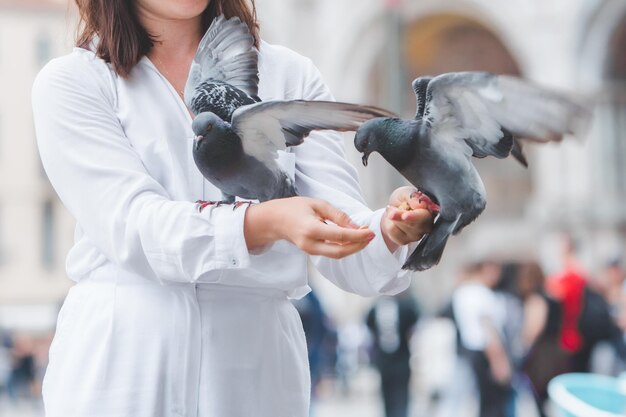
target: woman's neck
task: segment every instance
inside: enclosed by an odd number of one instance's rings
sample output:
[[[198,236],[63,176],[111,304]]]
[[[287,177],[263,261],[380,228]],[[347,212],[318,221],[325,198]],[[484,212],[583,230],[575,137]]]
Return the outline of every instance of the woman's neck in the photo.
[[[163,62],[172,61],[185,62],[193,56],[202,37],[202,31],[201,16],[188,19],[169,19],[158,16],[146,11],[139,13],[141,23],[155,41],[152,49],[149,53],[150,57],[156,57]]]
[[[201,15],[191,19],[166,19],[146,13],[140,13],[140,20],[143,26],[154,39],[154,44],[147,56],[161,73],[170,83],[182,98],[191,63],[203,34],[201,28]]]

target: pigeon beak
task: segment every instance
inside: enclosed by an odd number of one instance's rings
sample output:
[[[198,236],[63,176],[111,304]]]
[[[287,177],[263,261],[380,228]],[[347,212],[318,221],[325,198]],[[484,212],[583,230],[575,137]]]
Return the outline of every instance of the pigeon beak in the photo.
[[[362,162],[365,167],[369,166],[368,165],[368,161],[369,155],[368,153],[364,153],[362,158]]]
[[[204,137],[201,135],[199,135],[195,137],[194,142],[194,149],[197,151],[199,149],[200,143],[203,139]]]

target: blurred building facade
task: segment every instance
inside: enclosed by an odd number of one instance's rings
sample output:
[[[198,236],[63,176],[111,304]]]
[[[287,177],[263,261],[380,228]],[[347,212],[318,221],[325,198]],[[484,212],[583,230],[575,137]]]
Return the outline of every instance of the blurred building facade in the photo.
[[[47,179],[38,157],[31,111],[30,94],[32,83],[39,69],[53,57],[66,53],[71,40],[67,28],[67,5],[63,0],[0,0],[0,123],[0,326],[34,331],[54,323],[56,305],[64,296],[70,285],[65,273],[65,255],[72,245],[74,222],[58,200]]]
[[[620,250],[626,233],[626,141],[622,133],[626,123],[626,3],[622,0],[513,0],[505,2],[489,0],[256,0],[264,38],[269,42],[283,44],[309,57],[316,63],[337,99],[379,105],[410,117],[415,105],[409,82],[417,76],[459,70],[482,70],[519,75],[551,87],[579,92],[595,107],[596,119],[586,142],[528,149],[531,167],[526,171],[512,161],[486,160],[477,162],[489,193],[488,208],[482,217],[451,241],[439,267],[416,276],[415,285],[434,306],[449,293],[458,264],[489,255],[541,256],[549,270],[556,256],[556,237],[565,229],[584,239],[589,267]],[[55,303],[62,298],[70,283],[65,276],[65,256],[72,243],[74,222],[58,201],[41,168],[36,150],[30,104],[30,87],[37,72],[50,58],[69,52],[72,42],[73,20],[66,0],[0,0],[0,237],[0,305],[24,303],[33,305]],[[365,170],[347,135],[346,146],[351,161],[359,168],[364,193],[372,207],[383,207],[391,190],[404,183],[376,154]]]

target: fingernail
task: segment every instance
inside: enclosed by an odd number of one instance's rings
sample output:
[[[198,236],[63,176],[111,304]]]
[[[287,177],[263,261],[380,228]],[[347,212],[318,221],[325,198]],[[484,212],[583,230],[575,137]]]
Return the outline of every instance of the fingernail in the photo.
[[[367,235],[367,240],[370,241],[374,239],[376,235],[373,233]]]

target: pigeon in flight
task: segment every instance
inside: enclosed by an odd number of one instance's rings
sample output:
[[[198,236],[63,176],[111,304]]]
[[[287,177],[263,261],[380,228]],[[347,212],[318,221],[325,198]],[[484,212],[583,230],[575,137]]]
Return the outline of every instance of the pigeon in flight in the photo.
[[[419,190],[416,195],[432,211],[438,212],[432,231],[420,241],[402,268],[419,271],[429,269],[439,262],[449,235],[458,233],[481,214],[486,204],[486,192],[482,181],[472,162],[472,157],[482,158],[489,156],[504,158],[511,154],[523,165],[527,165],[518,137],[538,142],[561,141],[564,134],[580,134],[589,123],[590,113],[585,107],[562,95],[535,86],[514,77],[495,75],[483,72],[459,72],[415,79],[413,86],[417,99],[417,111],[415,119],[379,118],[368,121],[359,128],[355,136],[355,145],[358,151],[363,153],[363,164],[367,165],[369,154],[377,152]]]
[[[223,195],[223,203],[233,203],[237,197],[249,200],[264,201],[298,195],[293,182],[277,163],[278,151],[301,144],[312,130],[354,131],[365,121],[378,117],[389,117],[394,115],[378,108],[336,102],[295,100],[261,102],[258,96],[258,53],[254,45],[254,40],[246,25],[237,18],[226,19],[220,15],[213,22],[201,41],[191,66],[185,89],[185,103],[195,115],[192,126],[195,136],[193,151],[194,161],[204,177],[220,189]],[[201,208],[214,202],[200,202]]]

